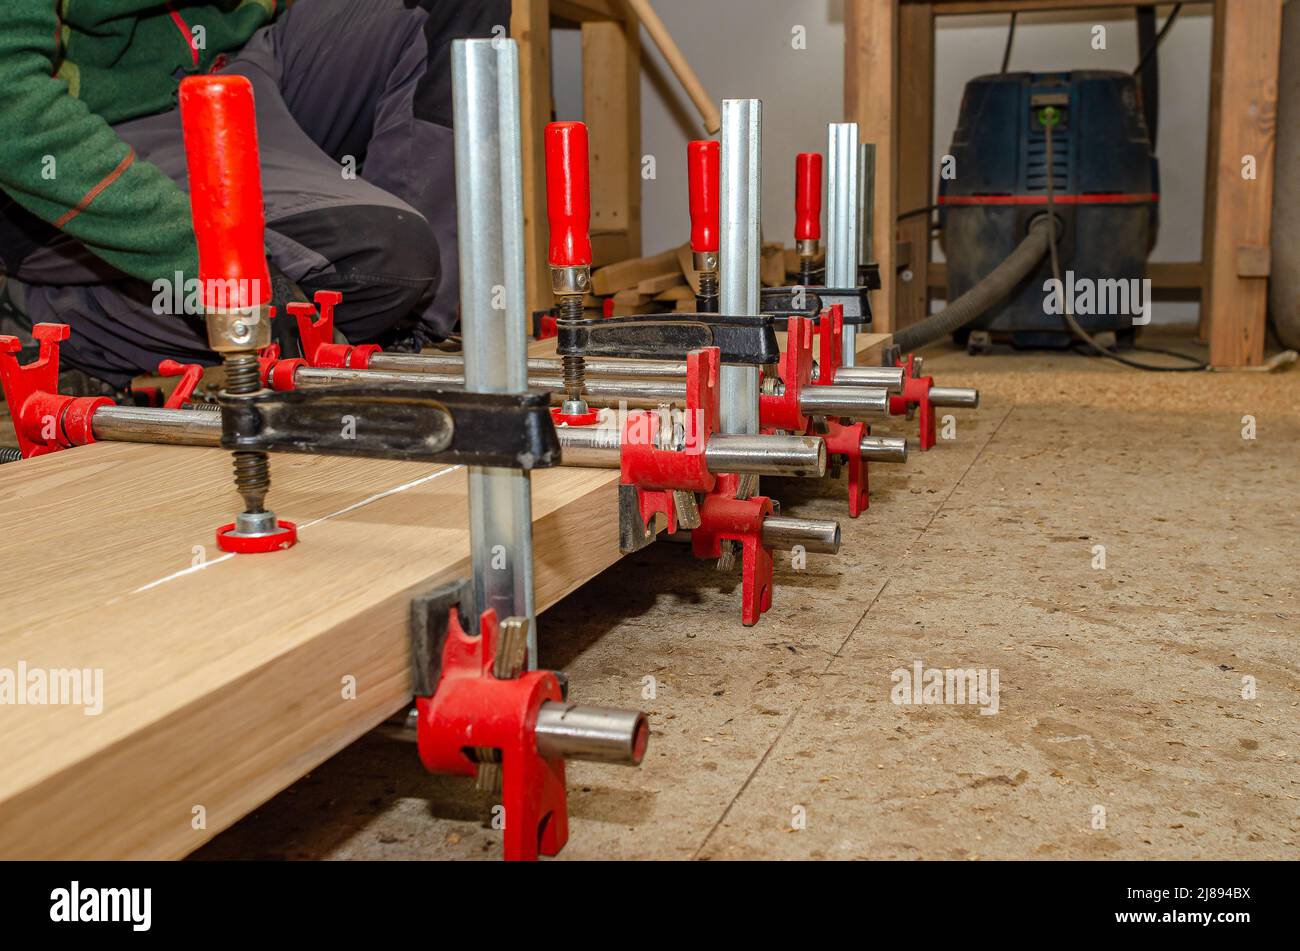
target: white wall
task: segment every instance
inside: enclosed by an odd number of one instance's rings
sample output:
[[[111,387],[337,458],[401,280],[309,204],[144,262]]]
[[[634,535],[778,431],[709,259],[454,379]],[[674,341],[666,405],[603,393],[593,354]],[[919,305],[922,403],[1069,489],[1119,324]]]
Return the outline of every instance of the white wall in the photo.
[[[655,0],[655,7],[714,98],[761,98],[764,103],[764,158],[763,213],[765,239],[793,243],[793,156],[800,151],[826,151],[826,123],[843,120],[844,0]],[[1162,177],[1161,227],[1153,261],[1196,260],[1200,258],[1212,23],[1203,5],[1187,5],[1160,49],[1161,102],[1158,150]],[[657,179],[642,183],[644,252],[653,253],[681,244],[687,236],[685,145],[692,138],[704,136],[693,107],[643,30],[642,150],[657,159]],[[1139,57],[1132,13],[1093,11],[1064,14],[1021,14],[1010,66],[1011,70],[1132,69]],[[940,17],[936,32],[935,162],[949,144],[965,81],[974,76],[999,69],[1007,32],[1007,15]],[[555,31],[555,83],[556,110],[561,118],[582,118],[577,31]],[[1162,303],[1156,309],[1157,321],[1195,319],[1196,304]],[[1099,23],[1107,28],[1107,50],[1092,50],[1092,28]],[[792,29],[806,27],[806,50],[792,49]],[[1165,4],[1158,9],[1162,23],[1173,5]]]

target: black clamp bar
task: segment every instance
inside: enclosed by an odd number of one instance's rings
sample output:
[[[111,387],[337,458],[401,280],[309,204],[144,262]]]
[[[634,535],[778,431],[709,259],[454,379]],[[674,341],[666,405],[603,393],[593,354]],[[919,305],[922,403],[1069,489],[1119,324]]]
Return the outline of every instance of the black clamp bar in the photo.
[[[718,347],[721,352],[721,362],[727,364],[766,365],[778,362],[781,355],[771,316],[724,316],[711,314],[673,313],[590,319],[560,324],[557,329],[557,355],[562,356],[606,357],[640,359],[684,359],[689,352],[706,347]]]
[[[788,316],[804,316],[817,321],[822,312],[834,305],[841,305],[843,309],[843,325],[868,329],[872,324],[872,315],[869,297],[870,286],[862,285],[854,288],[833,288],[819,287],[806,289],[795,287],[769,288],[763,290],[764,311],[769,312],[766,305],[767,295],[789,295],[797,304],[801,293],[806,300],[815,300],[819,306],[812,314],[797,310],[791,314],[778,314],[774,317],[777,330],[785,330]]]
[[[265,390],[249,396],[222,397],[222,448],[238,451],[289,452],[431,462],[528,470],[558,465],[562,454],[549,410],[549,394],[532,392],[523,394],[487,394],[428,388],[334,386],[283,392]]]

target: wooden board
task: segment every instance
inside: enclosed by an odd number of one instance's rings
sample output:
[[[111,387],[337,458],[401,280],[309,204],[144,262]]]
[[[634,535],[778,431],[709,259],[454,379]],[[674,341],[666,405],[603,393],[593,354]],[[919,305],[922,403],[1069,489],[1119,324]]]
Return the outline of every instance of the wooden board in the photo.
[[[0,669],[102,669],[103,710],[90,717],[78,706],[0,705],[0,858],[177,857],[186,854],[398,710],[410,695],[407,616],[411,596],[469,571],[465,469],[424,464],[281,455],[273,457],[271,502],[281,516],[298,521],[302,538],[294,549],[270,555],[231,557],[216,551],[211,532],[235,510],[229,454],[219,450],[122,444],[98,444],[0,468],[0,514],[6,526],[0,577],[7,594],[0,644]],[[617,560],[616,471],[554,469],[537,473],[534,483],[536,603],[541,610]],[[355,699],[344,699],[348,678],[355,678]],[[195,828],[196,808],[204,812],[204,828]]]
[[[466,476],[462,467],[309,456],[274,455],[270,502],[281,517],[297,521],[302,539],[292,550],[261,556],[225,556],[214,547],[213,529],[231,518],[236,506],[228,453],[214,449],[102,443],[0,467],[0,517],[6,527],[0,558],[0,583],[8,594],[0,632],[0,672],[78,670],[103,677],[97,715],[86,715],[85,704],[18,704],[8,697],[0,714],[0,858],[175,858],[189,853],[401,708],[410,697],[408,611],[412,596],[469,571]],[[535,600],[539,612],[617,560],[617,470],[543,470],[534,475]],[[886,334],[861,334],[861,362],[877,362]],[[553,340],[531,345],[533,356],[553,352]]]

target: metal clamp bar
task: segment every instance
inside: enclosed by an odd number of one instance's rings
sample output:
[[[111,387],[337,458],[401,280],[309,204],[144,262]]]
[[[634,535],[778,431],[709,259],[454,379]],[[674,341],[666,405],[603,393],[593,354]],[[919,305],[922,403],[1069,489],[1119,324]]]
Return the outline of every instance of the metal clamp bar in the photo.
[[[758,313],[760,308],[761,218],[761,101],[732,99],[723,102],[721,191],[722,205],[720,236],[720,310],[722,314],[749,315]],[[760,429],[760,373],[757,367],[724,365],[720,374],[720,430],[725,433],[757,434]]]
[[[471,392],[522,393],[527,389],[527,329],[525,299],[522,172],[518,48],[515,41],[494,39],[455,40],[452,47],[453,115],[461,293],[461,318],[464,341],[466,385]],[[528,665],[535,668],[537,653],[533,579],[530,481],[526,471],[474,466],[467,473],[471,546],[471,604],[467,615],[474,623],[490,607],[502,618],[517,617],[528,621]],[[504,565],[493,552],[506,551]]]
[[[828,286],[843,288],[857,287],[858,241],[858,127],[856,123],[833,123],[829,125],[828,162],[827,260],[826,281]],[[842,366],[856,366],[856,327],[845,322],[842,339]]]

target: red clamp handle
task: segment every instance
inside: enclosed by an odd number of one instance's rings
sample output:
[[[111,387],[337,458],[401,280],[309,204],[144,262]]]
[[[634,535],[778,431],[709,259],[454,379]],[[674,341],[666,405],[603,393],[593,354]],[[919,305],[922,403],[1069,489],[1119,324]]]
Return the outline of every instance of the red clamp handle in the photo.
[[[587,126],[580,122],[554,122],[547,125],[544,134],[547,195],[547,210],[550,233],[548,261],[552,268],[561,268],[589,266],[593,260],[590,236],[590,182]]]
[[[27,365],[20,365],[16,355],[21,351],[21,343],[15,336],[0,336],[0,383],[11,414],[19,446],[24,459],[95,441],[92,424],[94,413],[100,407],[113,405],[113,401],[105,397],[71,397],[58,394],[59,344],[71,335],[68,325],[40,323],[32,327],[32,335],[39,343],[38,357]]]
[[[244,76],[225,74],[186,77],[179,86],[179,102],[189,177],[191,206],[198,249],[203,306],[212,310],[252,309],[270,301],[271,287],[264,245],[264,214],[252,83]]]
[[[814,359],[813,354],[814,323],[811,319],[791,316],[788,321],[786,346],[780,357],[778,372],[784,386],[780,395],[761,394],[760,399],[760,424],[766,429],[803,433],[808,428],[809,418],[800,411],[801,390],[811,382]]]
[[[502,800],[506,819],[503,832],[505,860],[536,860],[539,854],[556,855],[568,839],[564,759],[543,758],[536,750],[535,725],[541,705],[548,701],[561,702],[562,693],[555,675],[551,671],[531,670],[514,679],[496,679],[491,673],[500,635],[496,612],[490,609],[481,615],[479,636],[469,636],[460,625],[458,610],[451,609],[442,653],[440,677],[433,696],[417,698],[417,738],[420,760],[429,772],[474,776],[479,768],[465,750],[488,747],[502,750]]]
[[[164,404],[165,409],[181,409],[192,396],[203,376],[203,367],[197,364],[182,364],[177,361],[168,359],[162,361],[157,368],[160,375],[169,377],[180,376],[180,380]]]
[[[898,361],[896,365],[905,369],[904,386],[901,394],[891,396],[889,402],[891,415],[904,415],[909,413],[913,408],[917,409],[919,417],[919,438],[920,448],[925,451],[933,447],[936,441],[936,423],[934,407],[930,400],[929,392],[933,384],[933,378],[928,376],[919,377],[914,375],[914,354],[909,354],[905,360]]]
[[[336,291],[321,290],[314,294],[315,305],[307,302],[288,302],[285,308],[296,320],[307,365],[312,367],[365,369],[369,367],[371,357],[383,349],[377,344],[355,345],[334,342],[334,308],[343,300],[343,295]]]
[[[822,205],[822,169],[823,161],[821,153],[799,153],[796,157],[795,203],[796,207],[795,230],[795,240],[800,241],[808,241],[819,240],[821,235],[820,224]]]
[[[719,251],[720,217],[720,144],[715,141],[702,140],[689,142],[688,147],[689,206],[691,224],[691,250],[696,253],[715,253]]]

